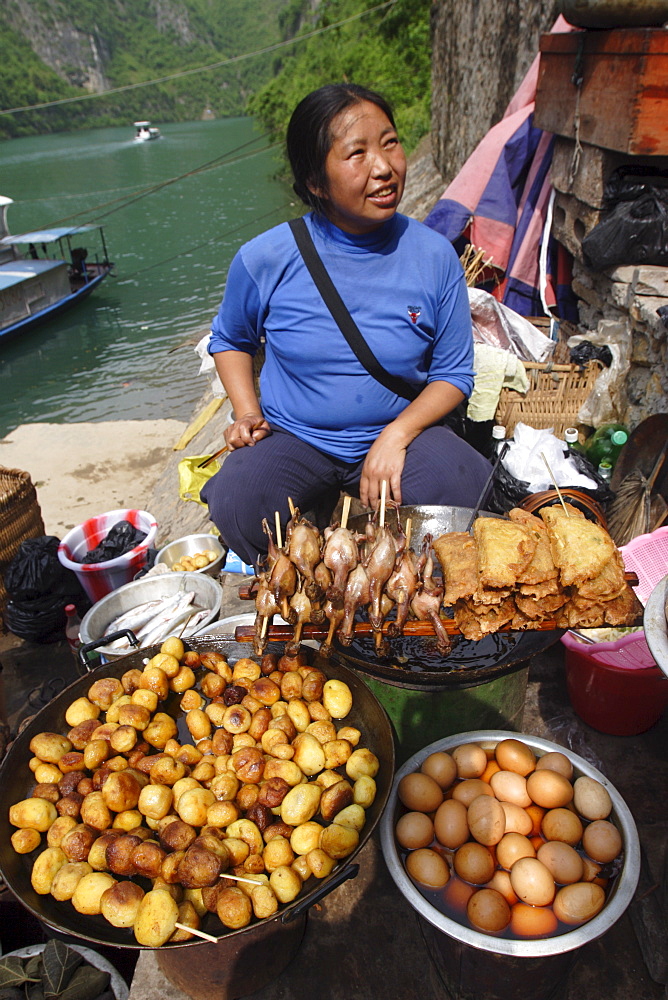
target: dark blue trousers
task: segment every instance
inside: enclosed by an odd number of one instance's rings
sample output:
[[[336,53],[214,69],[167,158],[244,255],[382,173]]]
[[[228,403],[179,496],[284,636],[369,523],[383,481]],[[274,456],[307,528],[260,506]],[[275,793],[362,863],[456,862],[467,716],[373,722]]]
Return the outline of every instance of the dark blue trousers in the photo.
[[[266,517],[275,535],[275,511],[279,512],[283,530],[290,516],[288,498],[303,512],[334,507],[341,490],[359,497],[359,484],[364,458],[352,463],[344,462],[322,452],[285,431],[274,428],[273,433],[253,446],[235,450],[227,456],[219,472],[206,483],[200,495],[209,507],[210,518],[218,528],[226,545],[239,555],[245,563],[254,564],[267,548],[267,538],[262,529],[262,519]],[[401,481],[402,503],[408,505],[426,504],[474,507],[492,467],[484,457],[447,427],[433,426],[422,432],[408,447]]]

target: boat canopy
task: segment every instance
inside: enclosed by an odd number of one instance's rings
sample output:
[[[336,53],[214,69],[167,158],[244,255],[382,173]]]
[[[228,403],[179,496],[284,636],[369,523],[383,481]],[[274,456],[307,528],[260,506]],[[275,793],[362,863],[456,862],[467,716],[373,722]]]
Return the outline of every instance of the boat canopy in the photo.
[[[0,268],[0,292],[18,285],[37,277],[42,277],[61,268],[66,274],[67,264],[63,261],[41,260],[29,260],[25,261],[18,261],[11,265],[6,265]]]
[[[1,239],[0,243],[7,245],[11,245],[25,243],[48,243],[55,242],[65,237],[76,235],[101,229],[103,227],[96,225],[82,225],[84,226],[66,227],[59,227],[7,236]]]
[[[152,125],[150,121],[138,121],[133,123],[135,128],[147,128]]]

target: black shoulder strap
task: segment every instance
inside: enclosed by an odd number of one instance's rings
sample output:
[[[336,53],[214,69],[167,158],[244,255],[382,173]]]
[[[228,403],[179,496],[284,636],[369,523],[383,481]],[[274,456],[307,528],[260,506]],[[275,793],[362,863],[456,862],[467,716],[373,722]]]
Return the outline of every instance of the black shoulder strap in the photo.
[[[304,219],[300,217],[289,222],[295,240],[309,272],[324,301],[349,345],[365,369],[379,382],[397,395],[410,400],[416,399],[420,391],[405,380],[386,371],[381,365],[367,344],[336,289],[316,249]]]

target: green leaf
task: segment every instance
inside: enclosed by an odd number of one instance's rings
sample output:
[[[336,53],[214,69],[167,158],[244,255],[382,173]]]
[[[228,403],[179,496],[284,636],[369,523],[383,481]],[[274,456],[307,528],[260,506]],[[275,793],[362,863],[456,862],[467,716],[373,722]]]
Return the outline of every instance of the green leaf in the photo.
[[[66,987],[75,971],[82,961],[82,957],[79,953],[68,947],[57,939],[50,939],[42,954],[42,980],[44,996],[47,1000],[60,996]]]
[[[42,966],[42,956],[41,953],[24,960],[24,971],[27,977],[32,980],[36,980],[41,978]]]
[[[25,972],[23,962],[18,956],[13,956],[9,955],[4,957],[0,958],[0,989],[9,987],[22,985],[29,978]]]
[[[106,990],[110,980],[110,974],[85,963],[77,969],[67,986],[60,995],[60,1000],[93,1000]]]
[[[41,982],[31,982],[26,984],[26,994],[27,1000],[45,1000]]]

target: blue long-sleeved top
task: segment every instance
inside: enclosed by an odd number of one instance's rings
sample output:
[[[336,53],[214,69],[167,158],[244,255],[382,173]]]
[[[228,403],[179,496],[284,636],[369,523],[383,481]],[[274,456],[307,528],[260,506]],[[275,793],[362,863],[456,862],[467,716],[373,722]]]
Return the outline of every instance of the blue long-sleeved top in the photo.
[[[221,309],[213,322],[209,353],[233,350],[255,355],[263,337],[266,341],[266,355],[260,378],[261,405],[265,418],[327,453],[350,463],[362,457],[386,425],[409,404],[378,383],[355,357],[325,305],[304,264],[289,226],[285,222],[243,245],[231,263]],[[397,214],[377,230],[360,236],[347,233],[320,216],[308,214],[305,218],[316,247],[336,287],[367,343],[383,367],[419,387],[433,381],[446,380],[469,397],[473,386],[473,348],[470,311],[463,270],[451,243],[416,220]]]

